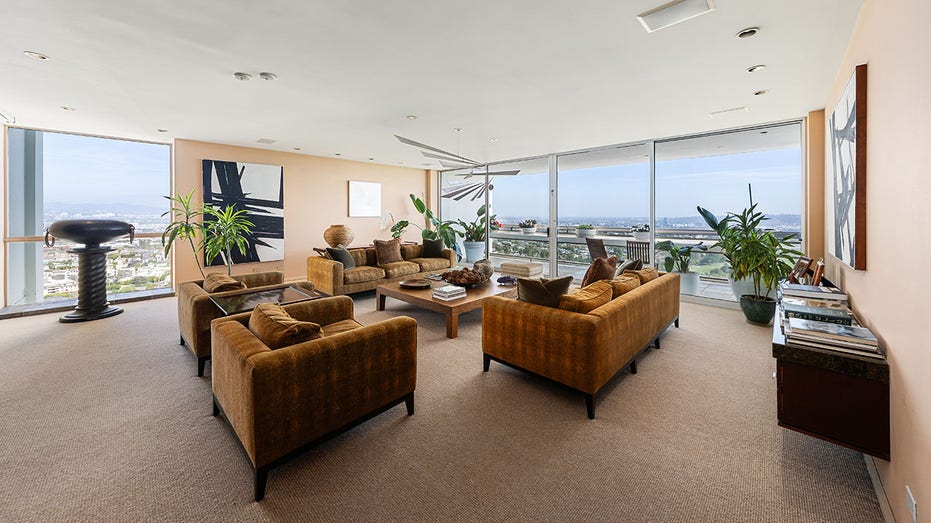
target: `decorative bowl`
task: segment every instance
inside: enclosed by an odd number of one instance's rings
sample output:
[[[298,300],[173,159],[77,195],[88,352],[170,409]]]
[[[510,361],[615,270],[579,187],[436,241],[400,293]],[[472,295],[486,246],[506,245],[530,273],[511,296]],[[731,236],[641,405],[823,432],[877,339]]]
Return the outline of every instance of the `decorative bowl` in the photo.
[[[425,279],[414,279],[410,280],[399,281],[399,285],[401,288],[414,289],[428,289],[432,286],[429,280]]]

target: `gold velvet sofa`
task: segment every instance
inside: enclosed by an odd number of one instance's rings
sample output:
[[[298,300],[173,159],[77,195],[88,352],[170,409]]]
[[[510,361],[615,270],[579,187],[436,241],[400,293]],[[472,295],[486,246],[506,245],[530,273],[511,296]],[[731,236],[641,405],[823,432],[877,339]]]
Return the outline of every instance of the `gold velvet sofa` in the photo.
[[[224,315],[211,300],[211,296],[218,297],[234,296],[239,294],[288,287],[292,283],[284,283],[284,274],[278,270],[231,276],[237,280],[243,282],[248,288],[209,294],[203,287],[203,280],[185,282],[180,284],[177,295],[178,303],[178,317],[180,332],[180,343],[187,346],[197,358],[197,376],[202,377],[207,359],[211,359],[211,339],[210,322]],[[298,284],[313,291],[313,283],[303,282]]]
[[[414,319],[402,316],[364,326],[353,320],[353,299],[342,295],[282,306],[294,319],[321,324],[324,337],[270,351],[248,328],[251,312],[229,316],[212,322],[213,353],[212,366],[213,412],[215,417],[222,412],[232,427],[255,472],[255,500],[262,500],[269,470],[314,444],[341,433],[401,403],[406,402],[408,416],[413,414],[416,377],[417,324]]]
[[[315,283],[317,290],[330,295],[342,295],[371,290],[383,283],[421,277],[426,273],[449,269],[456,265],[456,253],[450,249],[443,249],[443,258],[422,258],[423,245],[417,244],[401,244],[401,254],[404,261],[378,266],[375,247],[348,249],[357,267],[345,270],[342,263],[323,256],[311,256],[307,258],[307,279]]]
[[[483,371],[488,372],[491,360],[558,382],[584,394],[589,418],[594,420],[594,402],[596,393],[618,372],[629,365],[631,373],[636,373],[636,356],[650,346],[660,347],[659,336],[673,323],[678,327],[679,309],[679,274],[667,273],[634,289],[587,313],[580,313],[499,297],[488,297],[483,304],[482,329]]]

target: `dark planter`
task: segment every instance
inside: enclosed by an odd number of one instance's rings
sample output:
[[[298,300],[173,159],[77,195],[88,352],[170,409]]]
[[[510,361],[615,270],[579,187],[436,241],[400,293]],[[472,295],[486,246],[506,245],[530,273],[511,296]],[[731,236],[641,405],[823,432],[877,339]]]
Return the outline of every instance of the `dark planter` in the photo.
[[[748,322],[760,325],[769,325],[772,321],[774,317],[776,309],[776,299],[761,297],[753,295],[742,295],[740,299],[740,306]]]

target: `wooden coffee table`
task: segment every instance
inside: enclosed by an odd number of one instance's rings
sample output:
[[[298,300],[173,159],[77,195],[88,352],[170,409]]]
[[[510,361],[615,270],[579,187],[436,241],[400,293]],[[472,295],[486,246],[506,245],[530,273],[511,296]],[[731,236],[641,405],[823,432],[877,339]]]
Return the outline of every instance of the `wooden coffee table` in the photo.
[[[495,280],[498,275],[493,275],[489,281],[479,286],[467,289],[465,297],[450,301],[439,300],[432,297],[433,288],[444,286],[447,282],[439,281],[431,281],[432,287],[428,289],[409,289],[401,288],[397,282],[387,283],[376,287],[376,310],[381,311],[385,310],[386,296],[432,311],[444,314],[446,318],[446,329],[448,338],[456,338],[458,334],[458,320],[460,314],[482,308],[483,300],[491,296],[517,297],[517,286],[500,286]]]

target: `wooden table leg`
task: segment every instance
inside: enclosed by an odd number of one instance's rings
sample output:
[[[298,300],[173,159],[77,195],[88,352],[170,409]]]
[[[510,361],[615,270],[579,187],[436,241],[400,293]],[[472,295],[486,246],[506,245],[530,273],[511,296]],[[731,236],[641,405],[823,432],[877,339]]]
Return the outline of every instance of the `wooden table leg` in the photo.
[[[386,296],[377,291],[376,294],[376,311],[384,311],[385,309]]]
[[[458,334],[458,314],[450,313],[446,313],[446,323],[447,337],[451,339],[456,338]]]

